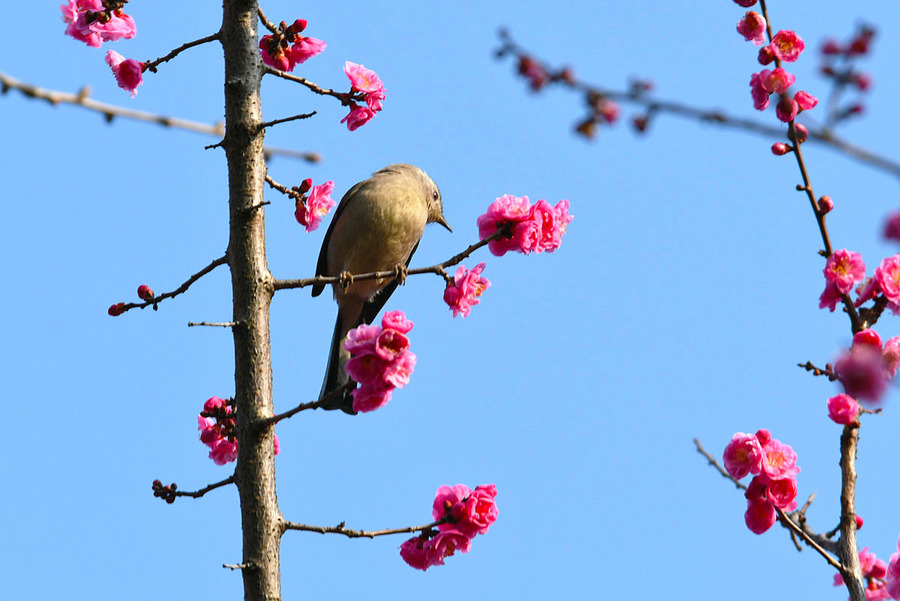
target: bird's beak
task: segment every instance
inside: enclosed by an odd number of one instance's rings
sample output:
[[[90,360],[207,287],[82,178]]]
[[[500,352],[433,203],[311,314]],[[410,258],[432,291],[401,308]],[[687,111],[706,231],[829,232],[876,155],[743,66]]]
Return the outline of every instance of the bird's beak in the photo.
[[[440,215],[434,220],[452,233],[452,229],[446,221],[442,214]]]

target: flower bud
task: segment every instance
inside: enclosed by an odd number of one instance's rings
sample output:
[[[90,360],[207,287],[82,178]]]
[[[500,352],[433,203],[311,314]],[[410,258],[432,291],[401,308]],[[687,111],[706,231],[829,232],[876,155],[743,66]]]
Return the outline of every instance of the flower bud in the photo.
[[[307,20],[303,19],[297,19],[291,26],[293,32],[298,34],[305,30],[307,26]]]
[[[775,59],[775,55],[770,45],[767,45],[760,48],[758,55],[758,62],[762,65],[767,65],[772,63]]]
[[[137,290],[137,294],[139,298],[145,301],[149,301],[154,298],[154,294],[153,290],[146,285],[141,285]]]
[[[834,208],[834,204],[830,196],[824,195],[819,198],[817,203],[820,213],[824,215],[830,212]]]
[[[125,312],[125,302],[122,302],[111,305],[108,310],[108,314],[111,316],[116,316],[120,315]]]
[[[298,189],[299,194],[304,194],[310,190],[312,186],[312,179],[307,177],[301,184]]]
[[[794,149],[788,144],[779,142],[772,145],[771,150],[774,155],[779,156],[785,155]]]
[[[859,530],[863,527],[863,520],[859,515],[855,515],[856,529]]]

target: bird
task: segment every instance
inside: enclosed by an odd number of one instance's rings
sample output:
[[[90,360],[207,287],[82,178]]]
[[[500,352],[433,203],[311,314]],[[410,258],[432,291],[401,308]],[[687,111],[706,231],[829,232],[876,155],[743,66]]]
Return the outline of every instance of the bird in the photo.
[[[319,396],[320,400],[351,381],[344,368],[349,356],[342,343],[348,332],[362,324],[371,324],[400,282],[402,272],[408,266],[428,223],[438,223],[452,233],[451,228],[444,217],[441,194],[437,186],[423,170],[410,164],[401,163],[387,166],[373,173],[371,177],[354,185],[342,197],[324,237],[317,264],[316,276],[334,276],[396,270],[398,275],[393,277],[355,281],[350,280],[333,284],[333,293],[338,309],[325,376]],[[323,408],[353,414],[351,392],[347,390],[328,401]],[[314,284],[311,296],[320,296],[326,284]]]

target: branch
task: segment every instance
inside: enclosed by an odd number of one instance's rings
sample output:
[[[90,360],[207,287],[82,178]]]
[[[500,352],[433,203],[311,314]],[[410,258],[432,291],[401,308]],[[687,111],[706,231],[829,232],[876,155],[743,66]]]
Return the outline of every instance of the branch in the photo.
[[[149,306],[153,306],[153,310],[157,310],[158,303],[163,300],[174,297],[186,291],[194,283],[202,277],[215,269],[215,268],[228,262],[227,255],[214,261],[192,276],[180,286],[173,291],[161,294],[141,303],[120,303],[118,307],[120,312],[117,315],[129,310],[137,308],[143,309]]]
[[[373,538],[377,536],[381,536],[397,534],[423,532],[429,530],[446,521],[442,519],[426,525],[403,528],[389,529],[370,531],[347,529],[343,522],[334,527],[317,526],[301,524],[288,521],[283,521],[282,526],[283,532],[291,530],[314,532],[325,534],[330,533],[341,534],[350,538]]]
[[[360,274],[345,274],[337,276],[317,276],[313,278],[275,280],[273,289],[278,290],[301,288],[316,284],[326,284],[344,282],[348,280],[356,281],[394,277],[398,275],[397,270],[385,271]],[[432,273],[448,278],[444,268],[459,264],[474,252],[494,240],[505,237],[509,237],[509,226],[499,229],[490,236],[470,246],[458,254],[443,262],[435,265],[407,270],[405,275],[412,275]]]
[[[261,128],[265,128],[276,125],[282,123],[289,122],[294,120],[310,118],[318,113],[314,111],[310,113],[299,114],[289,117],[283,118],[261,123],[260,126]]]
[[[221,481],[209,485],[194,492],[178,491],[173,492],[175,497],[181,496],[193,498],[199,498],[203,496],[207,493],[218,488],[234,483],[235,480],[233,475]]]
[[[768,125],[754,120],[736,117],[716,109],[704,109],[672,101],[651,99],[635,91],[610,90],[578,81],[570,71],[555,69],[542,62],[536,60],[520,46],[514,42],[507,31],[501,30],[499,34],[502,44],[495,54],[501,60],[506,54],[513,54],[519,58],[526,57],[538,64],[549,75],[548,83],[558,83],[584,94],[604,97],[621,102],[643,107],[649,115],[664,113],[692,120],[757,134],[767,137],[781,138],[784,133],[780,128]],[[886,158],[839,138],[827,126],[821,127],[809,127],[809,139],[833,148],[856,160],[900,177],[900,163]]]
[[[76,94],[41,88],[18,80],[0,72],[0,93],[6,94],[11,88],[22,92],[26,97],[45,100],[54,105],[61,104],[70,104],[80,106],[88,110],[102,114],[108,122],[118,117],[153,123],[164,126],[219,137],[224,136],[224,128],[221,123],[207,124],[135,110],[96,101],[89,98],[90,88],[84,87]],[[267,158],[274,156],[283,156],[315,163],[321,161],[321,155],[313,152],[303,152],[274,147],[265,147],[264,152]]]
[[[297,76],[291,74],[269,66],[264,66],[264,73],[274,75],[293,82],[303,85],[317,94],[331,96],[341,101],[342,105],[349,105],[350,101],[364,102],[364,96],[359,93],[355,94],[338,92],[332,89],[326,89],[304,78]]]
[[[157,73],[157,68],[162,62],[167,62],[175,57],[182,52],[192,47],[219,40],[221,35],[217,32],[210,35],[191,42],[186,43],[179,47],[173,50],[165,56],[152,61],[145,61],[143,64],[144,70],[148,70],[154,73]]]
[[[306,410],[312,410],[326,407],[330,401],[336,397],[341,396],[347,391],[352,389],[356,386],[356,382],[350,381],[344,385],[330,392],[323,398],[313,402],[302,403],[292,409],[280,414],[275,415],[260,421],[258,426],[263,427],[274,425],[283,420],[287,419],[300,412]]]
[[[209,327],[234,327],[240,324],[237,322],[204,322],[188,322],[188,327],[206,326]]]

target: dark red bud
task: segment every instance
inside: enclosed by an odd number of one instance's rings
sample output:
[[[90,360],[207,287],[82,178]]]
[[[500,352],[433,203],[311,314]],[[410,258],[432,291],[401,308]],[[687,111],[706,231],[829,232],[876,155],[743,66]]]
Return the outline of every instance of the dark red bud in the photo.
[[[762,65],[767,65],[771,63],[775,60],[775,55],[771,48],[771,46],[767,45],[760,48],[758,55],[758,62]]]
[[[855,515],[856,529],[859,530],[863,527],[863,520],[859,515]]]
[[[145,301],[153,300],[154,296],[154,293],[152,289],[145,285],[141,285],[137,290],[137,294],[139,298]]]
[[[817,203],[819,209],[822,214],[826,214],[830,212],[834,207],[834,202],[829,196],[825,195],[818,199]]]
[[[306,29],[307,25],[307,20],[303,19],[297,19],[292,26],[292,30],[296,33],[300,33]]]
[[[308,178],[303,180],[298,190],[299,194],[304,194],[310,190],[312,186],[312,178]]]
[[[110,306],[107,313],[111,316],[116,316],[120,315],[125,312],[125,303],[121,302]]]

